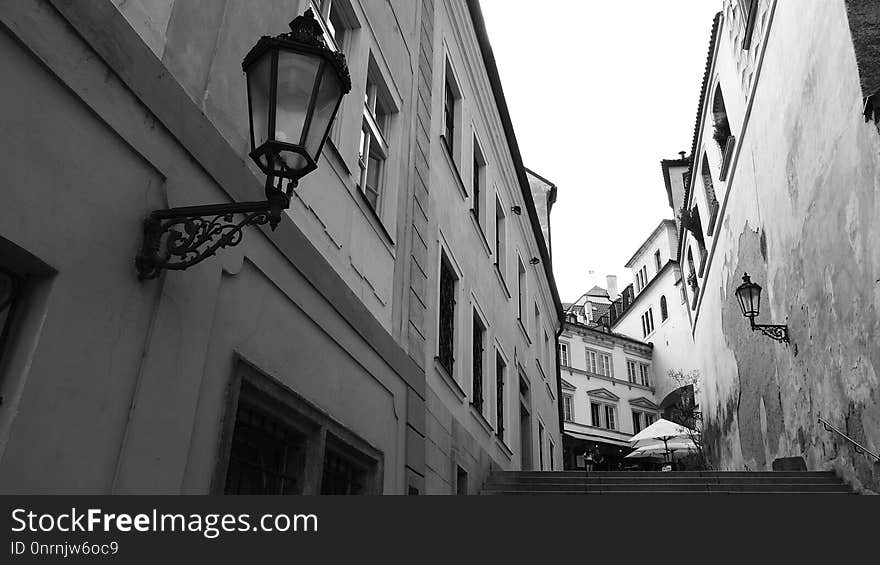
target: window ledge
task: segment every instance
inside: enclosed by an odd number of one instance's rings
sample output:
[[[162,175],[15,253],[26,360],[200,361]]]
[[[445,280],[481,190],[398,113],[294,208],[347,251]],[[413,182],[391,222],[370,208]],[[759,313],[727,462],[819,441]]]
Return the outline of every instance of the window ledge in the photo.
[[[512,460],[513,453],[512,451],[501,438],[497,435],[495,435],[495,442],[498,447],[508,460]]]
[[[440,139],[441,151],[444,155],[453,175],[457,187],[463,200],[468,199],[468,192],[463,182],[454,159],[450,152],[449,148],[444,136],[440,134]]]
[[[503,276],[500,270],[498,263],[496,262],[494,265],[494,270],[497,278],[502,289],[508,300],[510,300],[512,296],[507,286]]]
[[[355,185],[354,190],[356,194],[355,198],[363,214],[367,217],[369,222],[384,241],[386,245],[390,247],[390,251],[394,249],[395,243],[391,235],[385,227],[383,222],[377,212],[369,203],[359,186]]]
[[[328,137],[325,144],[322,154],[326,152],[331,156],[337,165],[341,167],[344,172],[351,178],[352,175],[351,171],[347,165],[339,149],[333,141],[333,140]]]
[[[491,425],[485,418],[481,412],[471,403],[469,406],[471,415],[480,425],[483,430],[489,435],[494,435],[493,432],[494,431]]]
[[[435,370],[441,377],[441,378],[454,394],[458,397],[460,401],[464,401],[466,397],[466,393],[464,391],[454,378],[448,374],[448,373],[441,363],[438,357],[434,356],[434,364]]]
[[[541,376],[543,381],[546,381],[547,379],[546,375],[543,368],[541,361],[537,358],[535,358],[536,366]]]
[[[545,381],[545,383],[546,389],[550,398],[552,402],[555,402],[556,400],[555,394],[553,392],[550,386],[549,382]]]
[[[522,318],[518,318],[517,320],[517,324],[522,334],[525,339],[527,344],[531,345],[532,341],[528,335],[528,333],[523,324]]]
[[[469,215],[472,223],[477,233],[478,237],[487,256],[491,259],[491,250],[485,236],[485,234],[473,208],[469,209]]]

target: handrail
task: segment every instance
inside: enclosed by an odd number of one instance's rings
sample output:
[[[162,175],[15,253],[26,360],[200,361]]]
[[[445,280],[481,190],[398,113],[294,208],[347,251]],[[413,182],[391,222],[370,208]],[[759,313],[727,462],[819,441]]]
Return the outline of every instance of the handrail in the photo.
[[[853,444],[856,453],[869,455],[880,461],[880,456],[872,452],[866,448],[820,417],[819,417],[817,422],[822,423],[826,431],[831,431],[835,432],[844,438],[852,444]]]

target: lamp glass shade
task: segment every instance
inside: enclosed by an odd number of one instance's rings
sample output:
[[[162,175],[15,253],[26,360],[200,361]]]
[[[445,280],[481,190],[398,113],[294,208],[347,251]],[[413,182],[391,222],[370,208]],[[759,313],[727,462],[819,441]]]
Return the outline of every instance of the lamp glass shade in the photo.
[[[343,96],[351,89],[350,76],[343,56],[328,48],[322,36],[322,30],[310,9],[290,23],[291,32],[274,37],[262,37],[244,59],[243,69],[247,76],[250,123],[251,157],[266,175],[296,180],[317,168],[317,161],[333,120]]]
[[[330,64],[323,64],[320,82],[316,95],[311,120],[305,141],[305,147],[308,153],[317,162],[323,144],[329,132],[330,126],[343,96],[341,83],[338,76]]]
[[[272,75],[271,71],[272,63],[271,53],[267,52],[251,66],[247,75],[248,96],[251,125],[251,149],[261,146],[269,139],[269,110],[271,103]]]
[[[743,315],[748,318],[753,318],[758,316],[760,309],[761,286],[751,281],[749,276],[746,273],[743,277],[743,283],[737,288],[735,292],[741,308]]]

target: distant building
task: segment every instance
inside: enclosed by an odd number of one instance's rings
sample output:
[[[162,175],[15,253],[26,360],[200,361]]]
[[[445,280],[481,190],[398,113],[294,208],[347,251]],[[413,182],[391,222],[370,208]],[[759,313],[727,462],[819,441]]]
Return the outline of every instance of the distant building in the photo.
[[[652,345],[611,331],[570,319],[565,323],[559,342],[560,369],[562,378],[562,403],[564,423],[563,449],[566,469],[582,468],[584,453],[599,453],[602,462],[594,468],[614,470],[633,463],[622,458],[630,452],[628,439],[660,416],[652,367]]]

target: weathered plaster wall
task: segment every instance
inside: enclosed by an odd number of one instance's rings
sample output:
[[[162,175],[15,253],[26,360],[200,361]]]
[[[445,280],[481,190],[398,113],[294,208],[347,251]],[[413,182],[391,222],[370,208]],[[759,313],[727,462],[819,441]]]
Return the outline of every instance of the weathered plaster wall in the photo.
[[[858,487],[880,491],[880,467],[816,424],[821,416],[876,453],[880,446],[880,221],[880,136],[874,123],[866,123],[861,113],[862,93],[844,1],[779,1],[764,24],[769,27],[767,47],[745,131],[739,135],[741,145],[729,182],[729,198],[722,208],[722,221],[706,275],[702,302],[696,313],[695,344],[705,376],[710,375],[703,398],[710,448],[722,468],[769,469],[775,457],[804,456],[810,469],[834,469]],[[791,345],[787,347],[750,331],[733,295],[745,270],[764,288],[759,323],[789,324]],[[718,65],[721,84],[737,85],[738,76]],[[721,45],[719,58],[729,57],[735,46]]]

